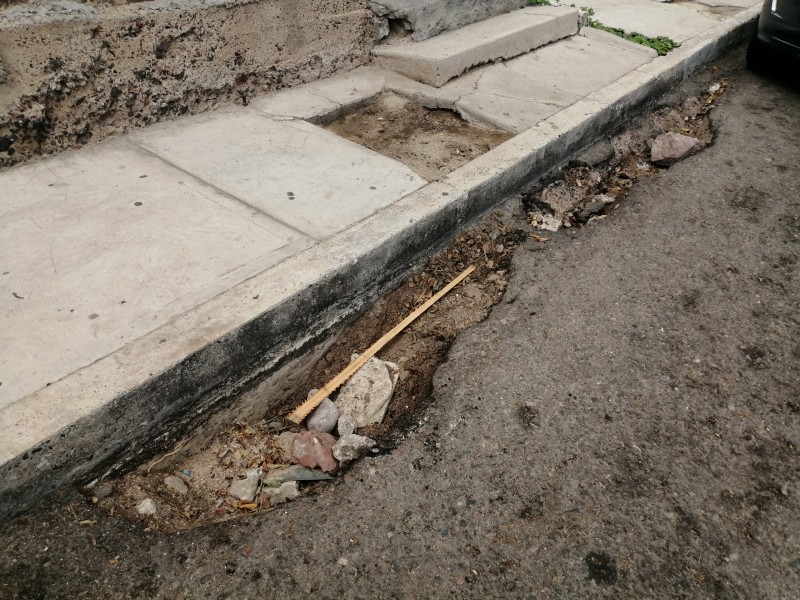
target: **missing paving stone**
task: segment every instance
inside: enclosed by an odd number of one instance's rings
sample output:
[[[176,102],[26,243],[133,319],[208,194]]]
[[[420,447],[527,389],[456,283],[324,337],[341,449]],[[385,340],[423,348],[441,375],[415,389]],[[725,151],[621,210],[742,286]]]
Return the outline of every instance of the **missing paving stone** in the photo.
[[[426,108],[413,101],[394,93],[384,93],[372,103],[345,115],[328,124],[326,128],[343,137],[403,163],[429,182],[445,176],[454,170],[511,138],[513,134],[488,127],[469,123],[463,119],[455,111]]]

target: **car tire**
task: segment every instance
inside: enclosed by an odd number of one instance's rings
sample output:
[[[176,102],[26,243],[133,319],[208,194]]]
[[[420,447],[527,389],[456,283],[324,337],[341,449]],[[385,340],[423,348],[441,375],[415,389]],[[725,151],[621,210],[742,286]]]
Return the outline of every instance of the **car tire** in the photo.
[[[770,52],[768,48],[764,46],[762,42],[755,37],[751,41],[747,50],[746,61],[748,68],[754,71],[765,71],[770,63]]]

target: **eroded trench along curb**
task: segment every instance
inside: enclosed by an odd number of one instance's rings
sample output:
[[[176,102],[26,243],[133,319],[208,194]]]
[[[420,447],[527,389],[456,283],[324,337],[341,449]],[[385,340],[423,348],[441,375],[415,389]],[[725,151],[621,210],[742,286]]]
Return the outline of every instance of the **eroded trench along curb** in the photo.
[[[319,388],[347,365],[353,353],[364,349],[471,264],[477,268],[472,275],[391,342],[378,356],[401,366],[401,374],[383,422],[356,431],[377,441],[371,456],[402,451],[400,445],[407,435],[424,422],[437,366],[446,361],[450,347],[461,332],[487,318],[496,304],[503,300],[514,253],[522,248],[532,252],[543,252],[553,235],[563,235],[563,228],[581,229],[605,218],[618,208],[635,182],[662,169],[651,162],[650,147],[654,138],[662,133],[676,133],[697,138],[705,148],[713,143],[714,133],[709,113],[729,82],[721,77],[705,92],[642,116],[634,126],[588,148],[566,165],[513,196],[461,233],[452,243],[411,274],[397,288],[372,304],[358,319],[343,328],[311,372],[306,389]],[[285,419],[286,413],[252,423],[234,419],[207,443],[208,435],[194,433],[175,447],[120,478],[94,481],[83,490],[89,501],[115,516],[142,523],[150,530],[172,532],[274,509],[264,488],[260,486],[254,501],[242,501],[229,494],[230,484],[249,470],[289,463],[278,442],[278,433],[303,430]],[[333,484],[351,465],[342,465],[329,481],[307,481],[299,484],[300,495],[314,494]],[[144,501],[149,510],[140,510]]]

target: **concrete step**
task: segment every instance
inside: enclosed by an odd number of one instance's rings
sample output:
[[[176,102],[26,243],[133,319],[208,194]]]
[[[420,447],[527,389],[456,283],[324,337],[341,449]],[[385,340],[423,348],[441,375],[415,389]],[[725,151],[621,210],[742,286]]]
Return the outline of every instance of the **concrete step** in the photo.
[[[455,31],[444,33],[424,41],[405,44],[379,46],[373,52],[378,65],[424,83],[438,87],[475,66],[500,59],[507,59],[577,33],[579,16],[577,9],[547,6],[539,6],[526,8],[469,25]]]
[[[527,0],[377,0],[369,3],[378,20],[378,28],[381,33],[378,37],[389,35],[391,25],[400,23],[405,31],[409,33],[416,42],[427,39],[444,31],[452,30],[521,8],[527,4]]]

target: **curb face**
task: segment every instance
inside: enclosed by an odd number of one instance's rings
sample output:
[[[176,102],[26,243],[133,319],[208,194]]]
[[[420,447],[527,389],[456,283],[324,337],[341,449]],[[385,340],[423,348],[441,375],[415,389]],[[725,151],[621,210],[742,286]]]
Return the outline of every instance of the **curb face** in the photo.
[[[11,440],[1,459],[0,518],[8,519],[56,489],[100,473],[125,470],[172,446],[188,429],[203,423],[213,412],[229,406],[243,391],[252,394],[263,414],[288,401],[287,391],[266,397],[257,387],[272,377],[285,376],[305,353],[320,346],[335,329],[400,278],[409,267],[453,238],[464,224],[494,206],[501,198],[554,169],[580,149],[629,120],[692,73],[751,35],[761,7],[754,7],[695,37],[667,56],[643,66],[522,133],[447,176],[444,180],[425,186],[357,224],[233,288],[121,349],[0,412],[0,439]],[[52,415],[44,410],[65,395],[81,399],[69,412]]]

